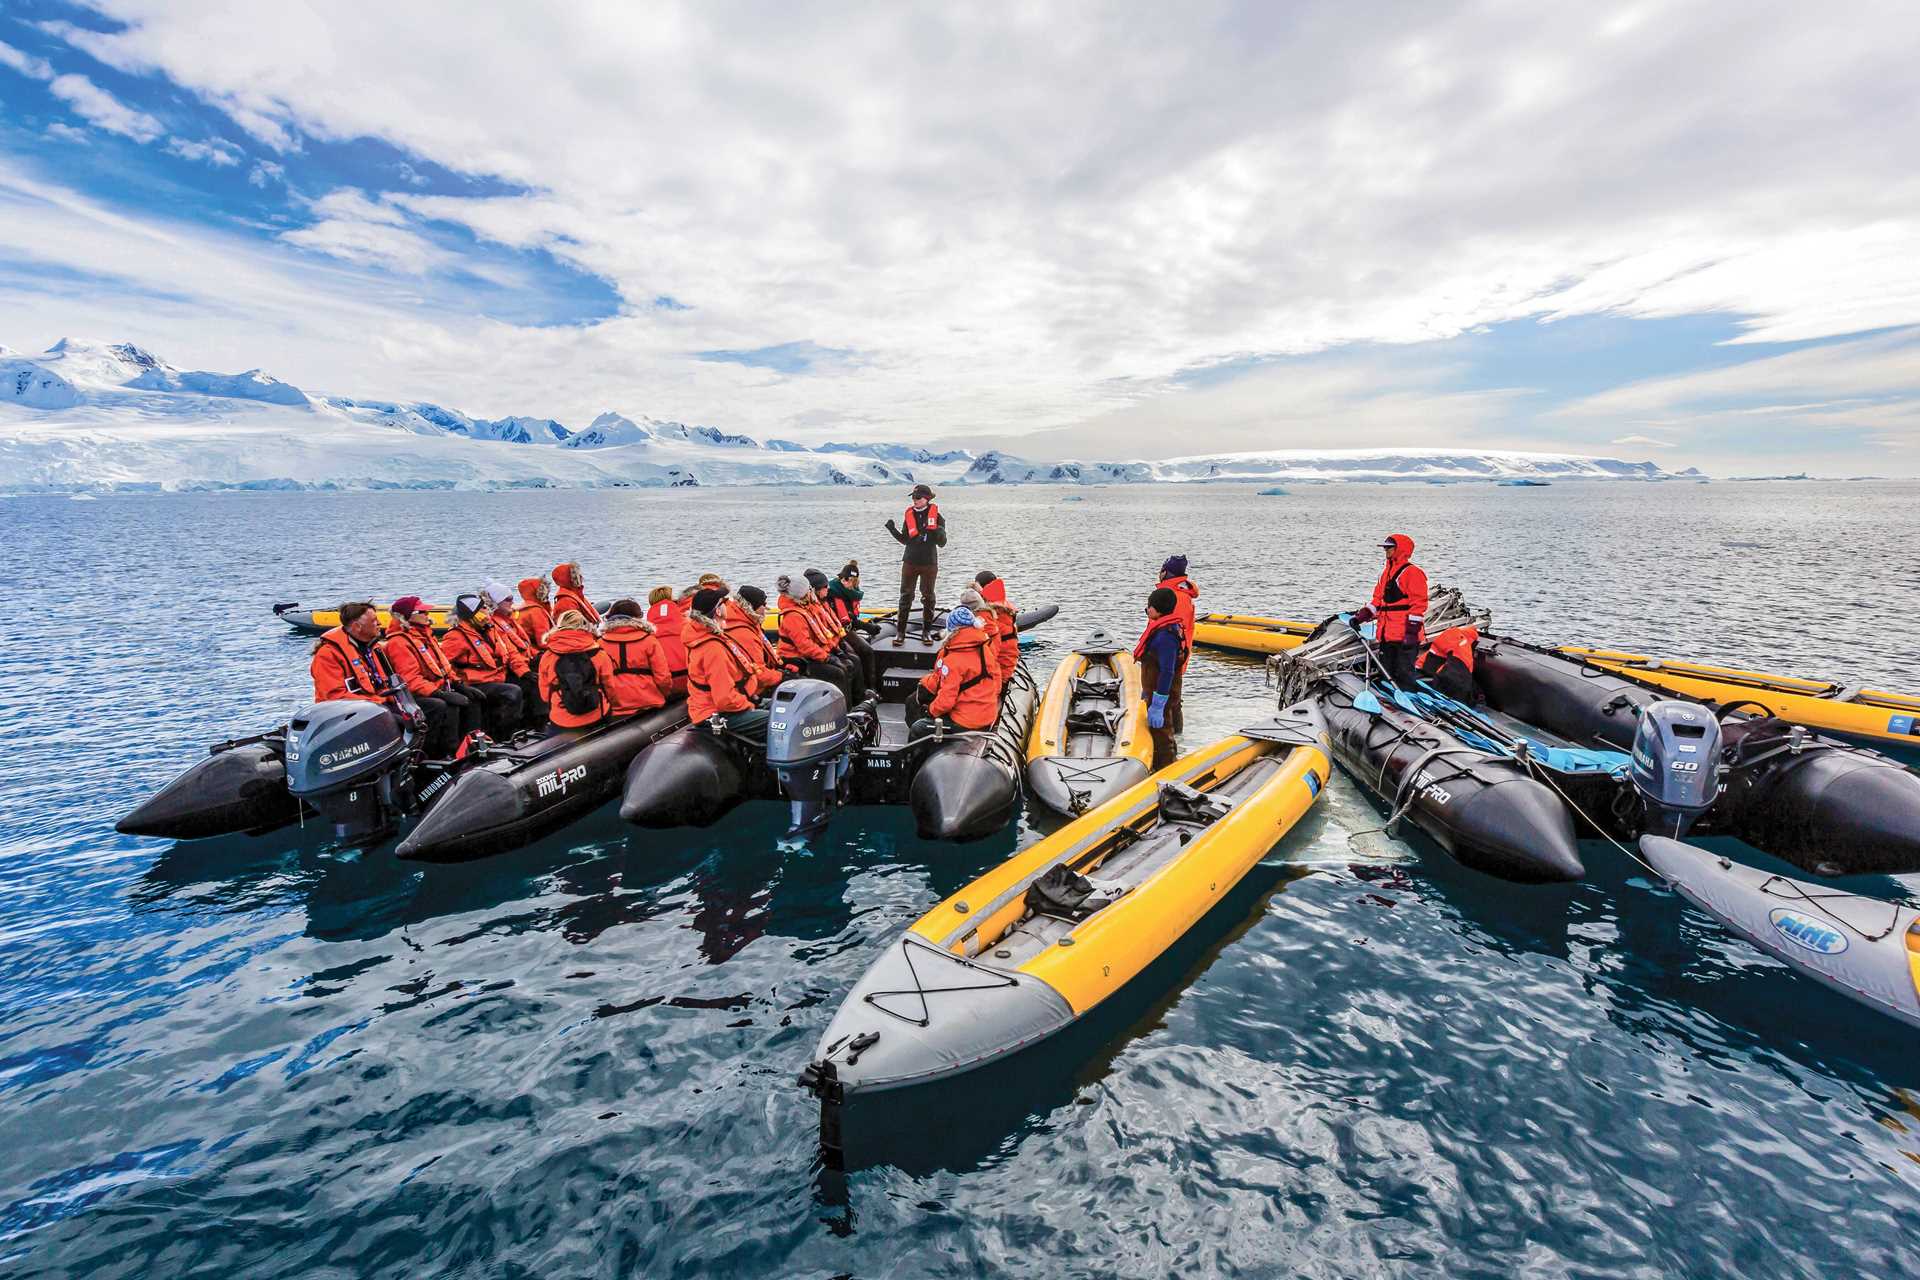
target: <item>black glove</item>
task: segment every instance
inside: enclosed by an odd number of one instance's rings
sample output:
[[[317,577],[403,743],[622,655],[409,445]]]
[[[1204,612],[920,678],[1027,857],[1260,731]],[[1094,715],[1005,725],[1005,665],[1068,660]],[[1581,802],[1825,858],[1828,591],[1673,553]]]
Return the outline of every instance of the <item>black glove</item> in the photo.
[[[886,523],[886,527],[888,531],[896,534],[899,532],[895,520],[889,518]]]
[[[1375,615],[1372,606],[1366,606],[1352,614],[1352,622],[1356,627],[1374,619]]]

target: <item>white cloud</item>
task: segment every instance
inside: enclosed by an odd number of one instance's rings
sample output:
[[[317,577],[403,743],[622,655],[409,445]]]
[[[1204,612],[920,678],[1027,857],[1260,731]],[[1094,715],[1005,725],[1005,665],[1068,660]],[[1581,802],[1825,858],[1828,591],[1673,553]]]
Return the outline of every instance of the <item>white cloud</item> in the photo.
[[[152,142],[163,134],[164,128],[153,116],[129,107],[82,75],[66,74],[55,77],[49,84],[49,91],[64,101],[81,117],[97,127],[145,143]]]
[[[249,172],[248,177],[249,184],[256,187],[264,188],[271,182],[284,182],[285,168],[277,163],[258,159]]]
[[[67,142],[90,146],[92,138],[86,131],[58,121],[47,124],[44,132],[49,136]]]
[[[52,68],[46,60],[27,54],[13,46],[4,42],[0,42],[0,66],[4,66],[31,78],[44,81],[53,78]]]
[[[1920,9],[1886,4],[1813,29],[1795,9],[1743,11],[1738,40],[1710,6],[1604,19],[1581,7],[1419,4],[1360,19],[1345,5],[1196,4],[1168,10],[880,8],[829,24],[807,9],[354,3],[282,8],[268,24],[227,0],[98,0],[126,32],[55,32],[120,69],[163,72],[270,145],[373,136],[450,170],[523,182],[532,194],[469,199],[356,193],[286,239],[342,261],[419,274],[445,262],[403,214],[454,221],[497,243],[551,252],[615,283],[630,313],[584,329],[510,333],[514,371],[558,410],[586,413],[639,387],[659,409],[776,435],[803,421],[857,424],[858,435],[914,437],[1150,422],[1145,402],[1194,438],[1164,442],[1169,453],[1230,446],[1259,422],[1260,405],[1179,389],[1178,371],[1247,354],[1313,352],[1355,343],[1420,343],[1527,314],[1728,312],[1752,319],[1752,338],[1815,337],[1920,319],[1920,167],[1899,162],[1920,134],[1920,92],[1911,73]],[[1268,407],[1301,424],[1336,404],[1363,406],[1365,429],[1401,433],[1425,407],[1445,413],[1438,430],[1473,431],[1497,406],[1414,387],[1339,399],[1259,378]],[[686,359],[688,351],[804,341],[860,352],[860,360],[803,378]],[[410,357],[419,379],[457,378],[458,359],[429,342]],[[473,400],[508,390],[489,367],[469,374]],[[1641,415],[1590,428],[1606,442]],[[694,309],[653,309],[662,294]]]
[[[1653,448],[1674,448],[1673,442],[1656,439],[1652,437],[1640,434],[1631,434],[1614,438],[1611,443],[1617,445],[1637,446]]]
[[[204,141],[195,141],[176,137],[170,137],[165,149],[168,153],[188,160],[204,162],[219,167],[236,166],[244,156],[239,149],[219,138],[210,138]]]
[[[362,191],[340,187],[310,204],[318,219],[309,226],[280,234],[284,242],[360,265],[380,268],[418,276],[448,260],[449,255],[407,227],[409,219],[404,210],[370,200]]]

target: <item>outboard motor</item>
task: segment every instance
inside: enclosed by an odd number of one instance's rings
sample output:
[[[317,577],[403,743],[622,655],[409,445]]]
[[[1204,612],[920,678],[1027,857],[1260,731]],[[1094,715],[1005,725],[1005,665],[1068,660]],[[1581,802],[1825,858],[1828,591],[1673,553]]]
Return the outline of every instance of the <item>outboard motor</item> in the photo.
[[[399,718],[383,704],[354,700],[319,702],[296,715],[288,725],[285,754],[287,790],[313,806],[332,823],[336,837],[368,842],[387,833],[398,818],[412,807],[408,736]]]
[[[845,696],[833,683],[811,679],[795,679],[782,682],[773,695],[767,734],[766,760],[791,803],[790,836],[810,832],[823,826],[850,770],[854,729]]]
[[[1664,699],[1646,706],[1640,713],[1631,756],[1630,777],[1643,802],[1647,829],[1678,839],[1718,798],[1723,784],[1721,724],[1709,708],[1696,703]]]

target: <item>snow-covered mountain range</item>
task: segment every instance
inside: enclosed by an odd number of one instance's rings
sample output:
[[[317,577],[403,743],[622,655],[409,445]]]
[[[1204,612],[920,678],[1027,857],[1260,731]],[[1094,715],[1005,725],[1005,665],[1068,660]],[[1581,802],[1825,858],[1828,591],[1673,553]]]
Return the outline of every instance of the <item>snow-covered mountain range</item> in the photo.
[[[1461,450],[1281,450],[1145,461],[1036,463],[999,452],[933,451],[902,444],[764,442],[711,427],[604,412],[580,430],[540,416],[480,419],[439,405],[308,394],[257,369],[231,375],[178,369],[137,346],[68,340],[30,357],[0,345],[0,492],[343,488],[661,487],[753,484],[846,485],[1058,483],[1087,484],[1244,480],[1480,481],[1518,478],[1665,479],[1673,475],[1654,464],[1573,455]]]

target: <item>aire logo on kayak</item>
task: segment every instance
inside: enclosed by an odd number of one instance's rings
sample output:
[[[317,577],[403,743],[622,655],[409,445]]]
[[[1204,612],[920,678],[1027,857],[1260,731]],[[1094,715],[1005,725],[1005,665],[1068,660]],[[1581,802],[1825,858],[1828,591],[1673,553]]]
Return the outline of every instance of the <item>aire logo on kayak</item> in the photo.
[[[1835,927],[1789,908],[1776,908],[1770,914],[1769,918],[1775,929],[1796,945],[1817,953],[1830,955],[1844,952],[1848,946],[1848,939]]]
[[[556,769],[554,773],[540,777],[536,784],[537,795],[543,798],[558,792],[564,794],[571,783],[582,780],[587,776],[588,768],[583,764],[564,770]]]

